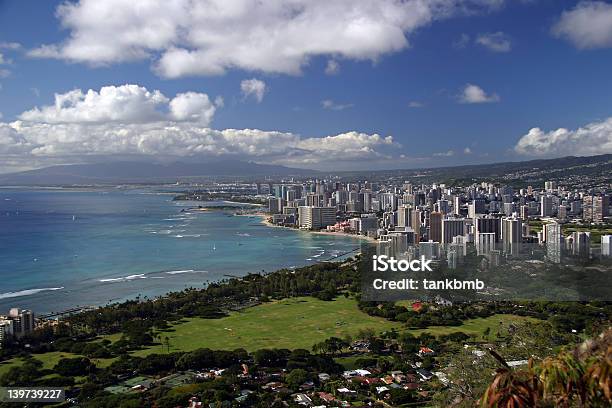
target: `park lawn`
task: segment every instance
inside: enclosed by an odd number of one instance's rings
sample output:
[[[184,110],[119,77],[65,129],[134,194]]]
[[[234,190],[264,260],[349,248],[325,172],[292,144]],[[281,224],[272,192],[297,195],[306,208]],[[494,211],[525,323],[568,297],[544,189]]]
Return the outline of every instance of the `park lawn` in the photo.
[[[251,351],[266,348],[310,349],[314,344],[333,336],[340,337],[354,335],[361,329],[373,329],[378,332],[399,328],[400,324],[376,317],[369,316],[358,309],[356,300],[343,297],[339,297],[332,301],[323,301],[308,297],[301,297],[282,300],[245,309],[220,319],[191,318],[180,324],[173,326],[171,330],[159,333],[162,339],[168,336],[170,344],[170,351],[188,351],[200,348],[231,350],[241,348]],[[134,352],[136,356],[167,352],[166,345],[162,344]]]
[[[455,332],[462,332],[469,336],[473,335],[478,340],[486,340],[483,335],[484,331],[489,327],[490,333],[489,340],[493,338],[502,325],[504,329],[502,334],[506,334],[504,330],[507,330],[509,324],[516,323],[531,322],[535,323],[543,321],[535,318],[506,314],[498,314],[484,318],[478,318],[466,320],[460,326],[433,326],[423,329],[413,329],[407,330],[414,335],[418,336],[422,333],[426,332],[436,336],[446,335]]]
[[[33,358],[42,362],[42,369],[51,369],[63,358],[69,358],[80,357],[80,355],[68,352],[46,352],[48,353],[36,354],[32,354]],[[0,376],[7,372],[12,366],[19,366],[23,364],[23,360],[20,358],[14,358],[0,363]],[[116,358],[98,359],[95,358],[90,360],[101,368],[109,366]]]
[[[0,362],[0,376],[9,371],[11,367],[19,366],[22,364],[21,360],[16,358]]]

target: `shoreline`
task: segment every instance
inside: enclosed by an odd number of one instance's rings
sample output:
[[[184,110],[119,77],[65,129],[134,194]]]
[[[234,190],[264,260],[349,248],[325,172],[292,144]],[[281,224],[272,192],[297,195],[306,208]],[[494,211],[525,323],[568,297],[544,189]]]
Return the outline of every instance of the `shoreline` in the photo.
[[[354,234],[343,232],[324,231],[324,230],[319,231],[303,230],[302,229],[273,224],[268,220],[269,216],[265,213],[253,213],[249,214],[234,214],[237,216],[255,216],[260,218],[260,223],[268,227],[276,228],[280,228],[318,235],[335,236],[345,237],[359,239],[367,241],[373,244],[375,244],[379,241],[373,238],[358,234]]]

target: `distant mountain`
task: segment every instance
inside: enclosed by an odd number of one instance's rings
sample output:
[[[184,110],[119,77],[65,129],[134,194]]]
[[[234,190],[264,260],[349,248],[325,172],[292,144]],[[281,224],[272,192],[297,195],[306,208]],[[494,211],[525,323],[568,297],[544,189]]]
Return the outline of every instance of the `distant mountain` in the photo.
[[[516,185],[524,185],[538,183],[544,180],[562,180],[567,184],[583,184],[592,181],[591,184],[610,183],[612,176],[612,154],[594,156],[578,157],[573,156],[551,159],[540,159],[518,162],[511,162],[418,169],[341,172],[320,172],[309,170],[231,160],[217,160],[198,163],[182,163],[160,164],[126,161],[89,164],[61,165],[23,172],[0,175],[0,185],[80,185],[134,183],[163,183],[181,181],[191,181],[212,177],[228,177],[244,179],[260,179],[265,176],[278,177],[311,175],[320,177],[325,174],[339,175],[348,180],[361,180],[365,178],[381,181],[396,181],[409,180],[415,183],[432,183],[463,184],[491,180]]]
[[[379,171],[371,172],[362,171],[358,172],[347,172],[342,175],[350,179],[363,179],[367,174],[369,178],[374,177],[379,180],[408,180],[415,183],[446,183],[450,185],[466,184],[483,181],[496,181],[514,185],[526,185],[551,180],[563,181],[566,185],[596,185],[610,183],[612,179],[612,154],[579,157],[573,156],[550,159],[539,159],[517,162],[508,162],[429,168]]]
[[[169,164],[159,164],[140,162],[111,162],[91,164],[58,165],[40,169],[8,174],[0,174],[0,185],[79,185],[129,183],[151,183],[174,182],[178,180],[186,180],[210,177],[226,176],[230,177],[241,176],[281,176],[313,174],[317,171],[291,168],[282,166],[258,164],[249,162],[230,160],[220,161],[216,160],[199,163],[185,163],[177,162]]]

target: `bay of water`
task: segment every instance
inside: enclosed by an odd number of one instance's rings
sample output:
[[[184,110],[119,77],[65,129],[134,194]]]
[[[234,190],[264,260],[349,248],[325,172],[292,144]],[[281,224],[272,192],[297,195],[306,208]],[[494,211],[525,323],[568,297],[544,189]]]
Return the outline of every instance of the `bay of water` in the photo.
[[[153,297],[190,287],[202,288],[209,282],[232,276],[242,276],[250,272],[273,271],[278,269],[302,266],[359,248],[363,241],[349,237],[320,235],[262,225],[258,217],[233,215],[231,211],[181,211],[197,205],[218,205],[223,203],[173,201],[171,195],[145,190],[76,191],[67,189],[48,190],[0,189],[0,315],[10,307],[28,308],[39,314],[63,310],[77,306],[101,305],[137,297]]]

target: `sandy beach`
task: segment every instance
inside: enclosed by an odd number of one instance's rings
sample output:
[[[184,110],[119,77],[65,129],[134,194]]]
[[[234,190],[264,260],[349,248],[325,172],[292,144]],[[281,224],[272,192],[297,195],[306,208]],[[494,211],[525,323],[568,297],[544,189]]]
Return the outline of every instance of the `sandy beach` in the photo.
[[[306,233],[322,235],[337,236],[341,236],[355,238],[365,240],[370,242],[374,244],[378,242],[376,239],[362,235],[343,232],[339,232],[327,231],[323,230],[319,231],[302,230],[297,228],[282,226],[273,224],[269,220],[270,216],[266,213],[256,212],[258,213],[242,214],[235,214],[238,216],[254,216],[260,218],[260,222],[268,227],[292,229],[298,231]]]

